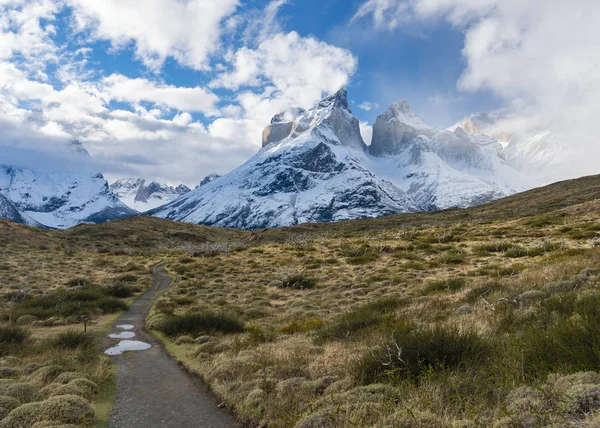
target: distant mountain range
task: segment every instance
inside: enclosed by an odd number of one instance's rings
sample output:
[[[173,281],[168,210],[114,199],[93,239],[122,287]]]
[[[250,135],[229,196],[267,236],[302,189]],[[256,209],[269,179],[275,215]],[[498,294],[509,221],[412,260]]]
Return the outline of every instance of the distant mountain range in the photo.
[[[110,189],[124,204],[140,213],[142,213],[172,201],[181,196],[191,191],[189,187],[182,185],[175,187],[155,182],[147,182],[143,179],[133,179],[120,179],[110,185]]]
[[[527,177],[507,164],[502,154],[503,146],[491,137],[469,134],[460,128],[453,132],[436,130],[426,124],[424,120],[412,112],[405,101],[394,104],[378,118],[374,126],[371,146],[366,145],[361,136],[358,119],[351,113],[345,89],[323,100],[310,110],[292,109],[275,116],[263,134],[263,148],[250,160],[230,173],[194,190],[164,206],[151,210],[149,214],[177,221],[251,229],[369,217],[376,217],[394,213],[422,211],[477,205],[531,187]]]
[[[27,224],[55,228],[67,228],[82,223],[95,223],[142,213],[172,220],[210,225],[251,229],[278,227],[308,222],[324,222],[383,216],[395,213],[425,211],[477,205],[537,186],[543,169],[551,170],[563,145],[551,131],[538,130],[521,134],[502,132],[503,116],[488,114],[475,115],[446,130],[434,129],[412,111],[406,101],[398,101],[378,117],[374,125],[371,145],[367,146],[361,137],[359,122],[350,109],[346,92],[343,88],[308,110],[293,108],[276,115],[263,133],[263,148],[243,165],[223,176],[209,175],[193,190],[184,185],[172,186],[137,178],[119,179],[109,186],[101,174],[85,176],[59,172],[45,172],[0,165],[0,217]],[[78,155],[89,156],[81,144],[74,142],[71,148]]]
[[[64,171],[49,171],[4,165],[0,165],[0,217],[14,221],[39,227],[58,228],[69,228],[82,223],[99,223],[114,219],[132,216],[138,214],[122,203],[112,192],[102,174],[77,174]],[[88,153],[79,142],[74,141],[69,147],[76,156],[89,157]]]

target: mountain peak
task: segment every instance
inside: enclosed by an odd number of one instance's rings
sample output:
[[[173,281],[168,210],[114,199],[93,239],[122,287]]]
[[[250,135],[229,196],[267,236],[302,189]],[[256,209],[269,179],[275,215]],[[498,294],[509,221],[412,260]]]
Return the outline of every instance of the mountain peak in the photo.
[[[346,88],[343,88],[323,99],[312,108],[307,111],[301,108],[291,108],[274,116],[269,126],[264,129],[262,137],[262,146],[265,147],[271,144],[278,143],[288,138],[294,138],[308,131],[312,131],[319,128],[323,124],[328,124],[342,145],[364,148],[364,143],[360,137],[359,122],[353,115],[349,107]]]
[[[72,153],[83,156],[88,157],[90,157],[90,153],[86,150],[81,142],[77,140],[70,140],[68,144],[68,148]]]
[[[374,155],[385,155],[396,154],[402,151],[417,137],[422,134],[432,137],[433,129],[423,119],[412,111],[407,101],[401,100],[391,105],[383,114],[381,114],[377,119],[373,129],[373,137],[370,152]]]
[[[408,101],[404,100],[399,100],[392,104],[391,104],[388,110],[404,112],[405,113],[411,112],[411,109],[409,104]]]
[[[329,106],[337,107],[348,110],[350,110],[348,100],[348,96],[346,88],[340,88],[338,91],[328,96],[321,101],[318,106],[321,108],[331,107]]]

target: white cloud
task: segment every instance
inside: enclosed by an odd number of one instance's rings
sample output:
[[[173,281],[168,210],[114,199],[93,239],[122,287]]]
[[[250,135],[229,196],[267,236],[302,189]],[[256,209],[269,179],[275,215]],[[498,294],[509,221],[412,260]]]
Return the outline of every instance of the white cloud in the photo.
[[[358,105],[359,108],[366,111],[370,111],[379,108],[379,104],[371,102],[366,101],[359,104]]]
[[[209,69],[208,57],[218,49],[223,28],[223,21],[234,13],[239,3],[239,0],[146,0],[142,3],[138,0],[67,0],[74,8],[74,24],[79,31],[90,30],[92,39],[109,40],[115,49],[119,49],[133,43],[137,57],[149,68],[155,71],[159,70],[167,58],[172,58],[182,65],[199,70]]]
[[[447,107],[450,105],[459,103],[463,101],[463,98],[459,96],[455,96],[451,94],[436,94],[428,98],[429,103],[434,106],[438,107],[442,106]]]
[[[30,68],[42,69],[46,63],[57,59],[57,49],[50,38],[55,29],[51,22],[59,8],[58,2],[50,0],[12,0],[0,2],[0,60],[10,58],[16,54],[22,55]],[[50,22],[42,24],[42,19]]]
[[[407,13],[409,9],[409,5],[406,1],[390,0],[369,0],[363,3],[351,20],[351,24],[363,18],[368,16],[372,17],[373,23],[376,28],[385,28],[389,30],[392,30],[399,26],[402,21],[407,19]]]
[[[105,95],[111,99],[122,102],[137,103],[144,101],[166,106],[173,109],[195,112],[201,112],[211,115],[219,114],[215,104],[219,101],[217,96],[204,88],[198,87],[189,88],[152,82],[146,79],[140,78],[132,79],[120,74],[114,74],[103,79],[104,89]]]
[[[347,84],[357,67],[357,61],[350,51],[310,38],[301,37],[296,31],[285,34],[281,33],[275,34],[259,44],[255,51],[245,47],[237,51],[232,58],[232,70],[221,74],[211,83],[211,87],[223,87],[235,90],[245,86],[254,87],[263,84],[272,85],[272,90],[267,94],[271,96],[277,92],[289,103],[305,107],[310,106],[326,92],[332,92]]]
[[[364,141],[367,145],[370,145],[372,140],[373,132],[373,127],[366,122],[360,122],[360,129],[361,135]]]
[[[282,33],[277,14],[285,0],[273,0],[263,11],[236,13],[239,0],[149,0],[143,3],[132,0],[0,0],[0,150],[4,162],[23,156],[29,159],[35,150],[39,154],[38,165],[62,167],[55,148],[74,138],[83,142],[94,159],[85,168],[100,170],[109,177],[136,176],[192,185],[208,173],[226,173],[246,160],[260,148],[262,130],[273,115],[293,105],[309,107],[325,93],[334,91],[348,83],[357,66],[356,58],[348,51],[294,32]],[[188,87],[174,84],[167,73],[130,77],[117,66],[106,75],[102,63],[93,61],[98,40],[108,41],[112,46],[107,55],[131,53],[154,72],[159,72],[166,60],[174,59],[181,67],[195,70],[201,82],[212,76],[206,70],[213,65],[218,72],[212,86],[219,87],[220,98],[207,85]],[[64,27],[65,17],[57,18],[59,12],[64,13],[71,27]],[[240,46],[235,37],[245,37],[246,47]],[[203,123],[195,119],[194,113],[204,113]],[[114,102],[127,103],[126,107],[115,107]]]
[[[600,28],[597,24],[600,17],[600,1],[572,0],[568,2],[556,0],[370,0],[362,5],[354,19],[372,18],[374,26],[379,30],[396,28],[398,13],[405,19],[421,20],[444,19],[465,34],[465,44],[462,53],[466,61],[466,68],[457,84],[458,88],[465,91],[489,90],[503,98],[516,116],[521,117],[514,125],[531,131],[536,126],[550,124],[577,153],[587,153],[587,155],[572,159],[565,159],[563,163],[570,176],[598,172],[596,160],[600,154],[600,147],[596,136],[600,134],[600,124],[597,119],[600,115]]]

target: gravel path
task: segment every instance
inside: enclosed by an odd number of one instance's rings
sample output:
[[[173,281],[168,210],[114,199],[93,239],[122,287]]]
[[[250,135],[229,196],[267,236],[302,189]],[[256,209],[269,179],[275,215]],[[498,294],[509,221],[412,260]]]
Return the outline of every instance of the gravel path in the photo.
[[[151,345],[150,349],[129,352],[111,357],[117,366],[117,382],[116,403],[110,418],[109,426],[116,428],[135,428],[170,427],[177,428],[198,427],[217,428],[238,426],[233,418],[227,411],[218,408],[218,404],[206,387],[199,379],[189,374],[174,360],[170,357],[160,342],[144,329],[145,321],[155,297],[168,288],[172,281],[164,269],[164,265],[160,264],[154,268],[154,283],[151,289],[145,292],[116,323],[111,333],[133,332],[136,336],[130,339]],[[128,330],[116,326],[132,325]],[[116,345],[119,340],[112,340],[110,345]]]

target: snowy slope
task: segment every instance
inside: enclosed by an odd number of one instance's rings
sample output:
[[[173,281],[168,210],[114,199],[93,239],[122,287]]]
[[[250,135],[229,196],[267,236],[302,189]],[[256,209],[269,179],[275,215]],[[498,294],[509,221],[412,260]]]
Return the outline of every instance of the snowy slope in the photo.
[[[506,163],[521,172],[534,178],[539,185],[547,184],[561,179],[569,178],[571,174],[564,172],[565,167],[569,171],[569,162],[579,159],[586,154],[576,152],[573,146],[567,143],[573,138],[562,134],[549,125],[543,126],[535,123],[526,118],[507,116],[497,113],[480,113],[467,118],[448,129],[461,128],[471,135],[476,136],[488,135],[498,140],[502,146],[501,156],[506,159]]]
[[[123,205],[110,190],[106,181],[101,174],[89,175],[37,170],[0,165],[0,192],[23,214],[45,226],[53,228],[69,228],[81,223],[98,223],[114,219],[135,215],[134,211]]]
[[[189,192],[190,190],[186,185],[180,185],[175,187],[155,182],[147,182],[143,179],[119,179],[109,186],[111,191],[127,206],[139,212],[144,212],[168,203]]]
[[[308,222],[321,222],[377,216],[414,210],[412,202],[400,189],[389,182],[378,177],[365,167],[365,146],[360,135],[359,123],[349,109],[345,89],[323,100],[310,111],[297,110],[294,115],[276,115],[270,128],[266,129],[264,146],[259,153],[233,172],[202,186],[173,202],[150,213],[159,217],[180,221],[231,227],[241,227],[251,229],[282,226]]]
[[[263,134],[263,148],[245,164],[217,180],[201,186],[173,202],[148,213],[177,221],[250,229],[379,216],[395,213],[470,206],[514,193],[528,187],[526,178],[507,165],[500,154],[502,147],[496,140],[483,136],[471,136],[461,129],[454,132],[434,130],[409,109],[407,102],[396,103],[381,115],[374,127],[373,144],[367,148],[360,135],[359,123],[350,110],[344,89],[322,101],[311,110],[293,109],[275,116]]]
[[[216,180],[216,179],[220,178],[220,175],[216,174],[212,174],[205,176],[200,182],[200,184],[196,187],[199,187],[207,184],[211,182]]]
[[[373,147],[377,147],[376,160],[372,161],[370,168],[378,175],[389,180],[405,191],[422,211],[473,206],[506,196],[532,187],[532,180],[508,165],[502,154],[503,147],[496,139],[483,135],[470,135],[459,127],[452,132],[448,130],[438,131],[422,125],[424,121],[411,112],[407,103],[403,101],[392,106],[376,120],[373,131],[373,142],[369,150],[373,154]]]
[[[5,219],[13,222],[30,225],[30,226],[41,227],[41,225],[37,222],[28,216],[20,212],[16,206],[9,200],[4,196],[0,194],[0,219]]]

